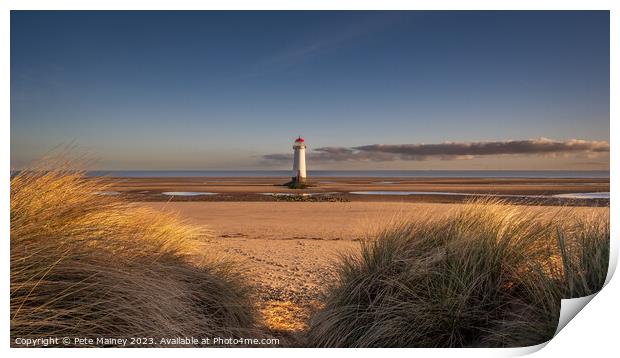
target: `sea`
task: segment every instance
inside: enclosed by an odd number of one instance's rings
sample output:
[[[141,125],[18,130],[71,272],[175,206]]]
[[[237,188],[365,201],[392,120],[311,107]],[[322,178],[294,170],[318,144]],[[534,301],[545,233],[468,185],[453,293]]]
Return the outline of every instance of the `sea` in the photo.
[[[513,170],[392,170],[316,170],[308,172],[308,177],[355,177],[398,178],[609,178],[609,171],[576,171],[554,170],[527,171]],[[168,177],[291,177],[291,170],[242,170],[238,171],[224,170],[98,170],[86,172],[88,176],[101,176],[135,178]]]

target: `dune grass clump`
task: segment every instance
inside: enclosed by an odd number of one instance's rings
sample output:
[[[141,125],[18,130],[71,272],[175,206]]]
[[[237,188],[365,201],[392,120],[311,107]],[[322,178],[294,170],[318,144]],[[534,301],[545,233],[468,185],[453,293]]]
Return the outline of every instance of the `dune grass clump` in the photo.
[[[339,281],[330,291],[324,308],[314,315],[308,335],[309,345],[321,347],[496,347],[535,345],[552,338],[558,322],[561,299],[591,294],[601,289],[606,278],[609,253],[609,221],[603,217],[580,218],[567,214],[545,215],[540,211],[505,205],[502,201],[475,201],[441,218],[421,217],[384,230],[374,238],[363,242],[360,255],[349,255],[343,258]]]
[[[248,300],[248,288],[241,280],[238,272],[228,262],[212,260],[197,260],[193,256],[196,231],[173,216],[141,208],[112,196],[99,194],[106,192],[106,186],[100,182],[86,178],[80,173],[59,170],[49,171],[21,171],[11,179],[10,196],[10,213],[11,287],[10,291],[11,337],[43,337],[155,337],[154,345],[163,345],[159,338],[191,337],[255,337],[253,304]]]

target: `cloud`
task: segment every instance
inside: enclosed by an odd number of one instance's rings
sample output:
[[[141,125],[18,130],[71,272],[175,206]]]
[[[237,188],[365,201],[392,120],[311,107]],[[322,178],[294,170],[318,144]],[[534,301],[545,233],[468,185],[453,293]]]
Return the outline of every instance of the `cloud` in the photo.
[[[288,161],[292,160],[293,157],[292,154],[266,154],[268,155],[264,155],[263,158],[264,160],[277,162],[282,161]]]
[[[609,152],[609,144],[604,141],[593,141],[574,139],[563,141],[557,141],[546,138],[536,139],[482,142],[447,142],[436,144],[403,144],[393,145],[377,144],[353,147],[325,147],[317,148],[308,155],[310,160],[318,162],[351,161],[393,161],[397,160],[414,161],[421,161],[433,159],[449,160],[470,159],[482,156],[499,155],[549,155],[578,153],[595,154]],[[293,157],[288,154],[270,154],[263,157],[269,161],[290,161]]]

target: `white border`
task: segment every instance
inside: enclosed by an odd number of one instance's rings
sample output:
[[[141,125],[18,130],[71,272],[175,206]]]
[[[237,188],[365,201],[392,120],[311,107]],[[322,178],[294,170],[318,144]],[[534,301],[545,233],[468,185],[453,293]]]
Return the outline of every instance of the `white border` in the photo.
[[[2,306],[4,323],[2,327],[3,341],[2,350],[8,350],[9,342],[9,233],[10,111],[10,10],[43,10],[80,9],[104,10],[123,9],[128,10],[141,9],[159,10],[170,9],[183,10],[202,9],[209,10],[236,9],[259,10],[281,9],[300,10],[328,9],[333,10],[349,9],[366,10],[392,9],[443,10],[470,10],[483,9],[506,10],[549,10],[553,9],[572,10],[611,10],[611,104],[610,143],[615,143],[611,147],[611,196],[618,184],[618,148],[615,144],[619,131],[616,118],[618,111],[617,101],[612,100],[618,95],[618,49],[619,17],[617,13],[620,2],[608,0],[579,1],[569,0],[560,1],[544,0],[498,1],[414,1],[392,0],[371,1],[365,0],[334,1],[318,0],[312,1],[290,0],[223,0],[215,1],[179,0],[171,1],[89,0],[85,1],[71,0],[5,0],[0,3],[2,8],[0,37],[4,55],[0,59],[4,74],[0,93],[4,100],[0,102],[0,130],[2,153],[1,162],[5,170],[0,188],[3,215],[0,221],[4,239],[2,243],[3,262],[1,279],[3,284]],[[575,319],[539,352],[538,356],[582,356],[616,351],[618,308],[620,301],[620,285],[617,278],[609,283]],[[177,354],[200,356],[248,355],[270,357],[283,357],[292,354],[303,356],[354,354],[358,356],[374,356],[384,353],[374,350],[296,349],[253,349],[184,349],[178,353],[176,349],[116,350],[114,355],[125,356],[140,354],[147,354],[151,356],[166,356]],[[541,346],[521,349],[461,349],[457,350],[435,349],[394,349],[389,351],[391,355],[404,356],[420,355],[429,356],[466,356],[475,357],[520,355],[537,351]],[[53,349],[43,350],[12,349],[9,354],[19,356],[44,353],[53,356],[81,356],[86,352],[75,349]],[[612,262],[617,263],[618,245],[617,224],[612,219]],[[111,351],[103,349],[90,349],[87,354],[97,356],[108,356]],[[620,212],[614,203],[611,207],[611,218],[620,218]]]

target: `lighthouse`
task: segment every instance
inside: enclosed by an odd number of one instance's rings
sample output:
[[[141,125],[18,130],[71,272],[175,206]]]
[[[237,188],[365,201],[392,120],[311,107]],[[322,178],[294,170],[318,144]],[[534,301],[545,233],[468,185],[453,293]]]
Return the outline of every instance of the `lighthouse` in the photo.
[[[293,147],[294,151],[293,164],[293,168],[292,185],[306,185],[306,171],[305,152],[305,148],[306,148],[304,139],[302,137],[298,137],[294,142]]]

